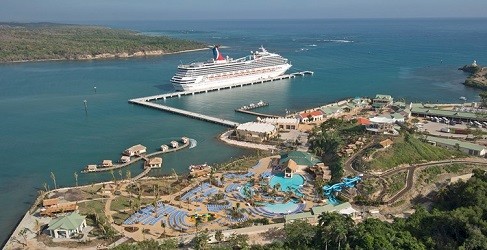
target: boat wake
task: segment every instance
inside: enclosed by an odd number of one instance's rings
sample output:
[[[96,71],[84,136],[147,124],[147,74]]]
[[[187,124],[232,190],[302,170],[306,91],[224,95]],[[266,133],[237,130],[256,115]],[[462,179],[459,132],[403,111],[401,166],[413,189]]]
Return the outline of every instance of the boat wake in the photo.
[[[355,42],[350,40],[336,39],[326,39],[328,40],[323,40],[323,42],[330,43],[351,43]]]
[[[197,146],[197,141],[194,139],[188,139],[190,140],[190,144],[189,149],[193,148]]]

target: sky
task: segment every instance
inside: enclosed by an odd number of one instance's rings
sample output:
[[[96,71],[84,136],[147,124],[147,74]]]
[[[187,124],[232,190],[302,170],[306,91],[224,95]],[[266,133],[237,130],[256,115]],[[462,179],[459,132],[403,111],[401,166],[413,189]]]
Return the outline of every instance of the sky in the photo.
[[[487,0],[241,0],[237,1],[233,0],[0,0],[0,21],[33,22],[51,21],[56,22],[99,21],[162,20],[195,19],[297,19],[322,18],[414,18],[469,17],[487,17]]]

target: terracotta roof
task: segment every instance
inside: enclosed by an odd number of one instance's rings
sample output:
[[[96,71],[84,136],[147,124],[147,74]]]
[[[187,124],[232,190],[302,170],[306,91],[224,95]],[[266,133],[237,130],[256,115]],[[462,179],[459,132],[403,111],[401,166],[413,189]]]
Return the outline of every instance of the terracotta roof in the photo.
[[[361,125],[367,125],[371,124],[370,120],[366,118],[360,117],[357,119],[357,123]]]
[[[310,116],[311,115],[313,117],[317,116],[321,116],[324,114],[320,111],[316,110],[317,111],[307,112],[301,113],[300,116],[302,118],[306,118]]]

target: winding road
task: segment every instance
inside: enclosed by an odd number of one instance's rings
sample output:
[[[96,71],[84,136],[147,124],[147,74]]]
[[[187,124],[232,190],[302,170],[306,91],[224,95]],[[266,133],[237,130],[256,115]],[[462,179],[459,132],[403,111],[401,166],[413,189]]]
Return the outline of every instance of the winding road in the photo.
[[[371,141],[350,157],[345,161],[344,166],[344,170],[355,175],[362,174],[366,177],[377,178],[384,184],[384,178],[388,177],[403,171],[407,171],[406,179],[406,183],[405,187],[386,201],[382,201],[383,204],[393,204],[412,189],[414,184],[414,172],[419,168],[427,168],[433,166],[439,166],[447,164],[457,163],[470,164],[474,164],[487,166],[487,159],[479,158],[467,158],[447,160],[429,162],[425,163],[407,165],[391,169],[379,174],[374,174],[361,172],[357,170],[352,167],[352,162],[359,156],[361,156],[363,151],[373,145],[375,141]],[[379,200],[382,200],[384,198],[386,189],[383,184],[384,188],[379,195]]]

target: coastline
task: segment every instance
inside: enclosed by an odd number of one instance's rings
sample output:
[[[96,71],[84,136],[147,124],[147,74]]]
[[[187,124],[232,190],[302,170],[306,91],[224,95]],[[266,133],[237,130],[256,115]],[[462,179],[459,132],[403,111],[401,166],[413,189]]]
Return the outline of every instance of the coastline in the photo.
[[[84,61],[88,60],[111,59],[120,59],[135,58],[156,56],[160,56],[176,54],[207,50],[209,49],[207,46],[206,48],[202,48],[186,50],[171,52],[165,52],[161,50],[145,51],[140,51],[130,54],[126,52],[113,54],[111,53],[105,53],[94,55],[84,55],[74,58],[52,59],[40,59],[26,60],[8,61],[0,62],[0,64],[18,63],[35,62],[63,61]]]

